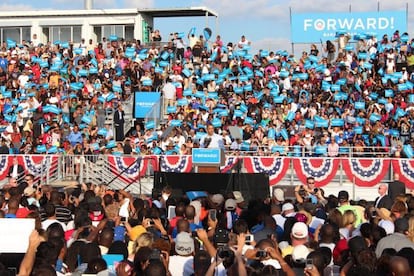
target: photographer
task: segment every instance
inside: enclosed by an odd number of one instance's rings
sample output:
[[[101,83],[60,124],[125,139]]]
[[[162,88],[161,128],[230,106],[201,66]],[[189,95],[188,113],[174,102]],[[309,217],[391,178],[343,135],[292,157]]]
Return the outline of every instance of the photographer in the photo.
[[[315,181],[314,177],[309,177],[308,176],[306,185],[297,185],[294,190],[296,199],[298,203],[302,203],[306,201],[309,201],[315,204],[319,203],[326,204],[326,200],[323,196],[323,192],[320,188],[315,188]]]
[[[217,254],[214,258],[205,276],[222,275],[226,275],[228,274],[233,275],[237,275],[246,276],[247,274],[246,265],[243,259],[242,249],[245,243],[245,234],[237,235],[237,245],[233,246],[229,246],[226,244],[222,244],[217,252]],[[223,264],[227,271],[227,273],[220,271],[220,265]],[[216,269],[218,270],[216,275]]]
[[[263,266],[262,270],[266,269],[266,267],[271,266],[280,272],[281,269],[287,276],[294,276],[295,274],[291,267],[285,261],[279,251],[277,242],[273,239],[264,239],[259,242],[256,246],[255,250],[256,254],[256,260],[260,262]]]

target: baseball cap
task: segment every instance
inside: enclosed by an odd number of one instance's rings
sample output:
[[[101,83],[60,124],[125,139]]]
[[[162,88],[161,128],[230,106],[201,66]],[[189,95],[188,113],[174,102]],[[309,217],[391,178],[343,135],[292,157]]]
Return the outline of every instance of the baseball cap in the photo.
[[[342,190],[342,192],[341,190],[338,194],[338,200],[341,201],[347,201],[349,199],[349,195],[347,191]]]
[[[36,192],[36,190],[32,187],[28,186],[30,187],[27,187],[25,188],[23,194],[24,192],[24,195],[28,197],[29,196],[30,196]]]
[[[294,247],[292,254],[292,258],[295,262],[299,262],[303,263],[305,262],[307,257],[310,252],[309,248],[308,248],[304,245],[298,245]]]
[[[298,222],[300,222],[307,223],[308,219],[306,215],[303,213],[298,213],[300,212],[296,213],[295,218]]]
[[[285,203],[284,205],[283,203],[282,209],[282,213],[289,210],[294,210],[294,207],[292,203]]]
[[[291,233],[293,237],[298,239],[302,239],[308,237],[308,228],[306,224],[302,222],[297,222],[293,225]]]
[[[225,209],[229,211],[232,211],[236,209],[237,204],[235,200],[233,199],[227,199],[225,203]]]
[[[240,191],[234,191],[233,193],[235,200],[237,204],[244,202],[244,199]]]
[[[194,252],[194,241],[188,232],[181,232],[176,236],[175,250],[178,255],[189,255]]]
[[[223,195],[219,194],[215,194],[211,197],[211,201],[217,205],[219,205],[223,203],[224,202],[224,198]]]
[[[274,197],[280,202],[283,202],[284,200],[284,191],[282,189],[278,188],[274,190],[273,193]]]

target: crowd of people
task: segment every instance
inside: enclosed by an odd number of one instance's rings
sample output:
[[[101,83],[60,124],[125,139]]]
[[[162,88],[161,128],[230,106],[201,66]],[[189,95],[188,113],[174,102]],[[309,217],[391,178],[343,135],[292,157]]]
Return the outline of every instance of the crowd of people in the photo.
[[[414,193],[406,190],[398,175],[394,175],[394,181],[388,184],[378,183],[378,196],[374,202],[352,201],[347,191],[339,191],[337,195],[325,195],[323,189],[315,187],[315,180],[309,176],[305,185],[297,185],[294,190],[294,198],[287,198],[283,189],[276,188],[270,198],[254,198],[248,202],[244,201],[245,194],[239,191],[229,191],[224,194],[211,194],[201,191],[189,191],[184,195],[174,194],[171,187],[166,186],[160,191],[154,191],[151,196],[134,196],[123,190],[110,190],[104,185],[85,183],[60,189],[34,183],[34,175],[27,174],[19,185],[2,188],[0,196],[0,220],[32,219],[34,227],[32,233],[18,240],[28,240],[27,252],[16,254],[0,254],[0,275],[7,275],[77,275],[141,275],[156,276],[171,275],[175,276],[206,275],[311,275],[392,275],[405,276],[414,274]],[[11,227],[2,233],[12,233],[18,230]]]
[[[186,37],[181,33],[170,34],[165,45],[158,30],[152,34],[152,45],[144,47],[139,40],[128,41],[112,36],[96,43],[91,39],[80,43],[52,42],[41,44],[38,40],[18,42],[7,40],[0,47],[0,80],[1,140],[0,153],[37,153],[94,154],[103,153],[126,154],[190,154],[192,148],[202,146],[208,125],[213,126],[215,135],[220,136],[220,145],[234,152],[251,152],[270,155],[342,156],[375,154],[375,156],[412,157],[414,103],[412,76],[414,65],[412,42],[406,33],[380,37],[363,34],[353,37],[356,43],[350,43],[348,34],[339,32],[337,41],[328,41],[320,47],[313,45],[298,58],[286,51],[261,51],[251,54],[252,43],[244,36],[236,43],[224,43],[218,34],[215,39],[196,35],[193,31]],[[159,124],[137,122],[132,130],[124,129],[125,115],[122,107],[125,102],[132,102],[135,91],[153,91],[160,90],[163,96],[165,120]],[[230,132],[231,126],[240,128],[240,136]],[[175,128],[168,135],[162,135],[169,125]],[[113,125],[104,119],[113,113]]]

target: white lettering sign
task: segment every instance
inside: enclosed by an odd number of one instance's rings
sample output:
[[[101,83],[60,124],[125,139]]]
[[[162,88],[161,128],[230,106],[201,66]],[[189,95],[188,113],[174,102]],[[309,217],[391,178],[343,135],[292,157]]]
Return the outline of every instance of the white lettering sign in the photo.
[[[330,18],[324,19],[320,18],[314,19],[308,18],[303,20],[303,31],[312,31],[314,30],[319,31],[333,31],[342,29],[346,30],[355,31],[371,31],[382,30],[390,28],[393,29],[394,27],[394,17],[385,17],[373,18],[367,17],[369,18]]]

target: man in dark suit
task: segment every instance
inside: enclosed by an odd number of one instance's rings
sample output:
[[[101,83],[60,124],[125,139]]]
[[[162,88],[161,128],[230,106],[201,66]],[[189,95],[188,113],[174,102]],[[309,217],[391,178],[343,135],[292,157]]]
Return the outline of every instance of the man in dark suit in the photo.
[[[378,188],[378,192],[380,196],[376,198],[374,206],[379,209],[381,208],[385,208],[389,210],[391,210],[393,203],[392,199],[387,195],[387,185],[385,184],[380,184]]]
[[[23,177],[24,173],[24,168],[19,163],[18,165],[18,161],[17,157],[13,157],[12,165],[9,167],[8,172],[8,176],[11,177],[12,177],[19,181]]]
[[[405,195],[406,193],[406,188],[404,183],[399,180],[400,176],[399,173],[394,173],[394,181],[390,183],[389,182],[388,190],[388,194],[390,198],[391,198],[393,202],[397,196],[400,195]]]
[[[125,121],[124,116],[124,112],[121,105],[119,104],[117,109],[114,113],[114,117],[115,133],[116,131],[115,135],[116,141],[123,141],[124,137],[124,123]]]

